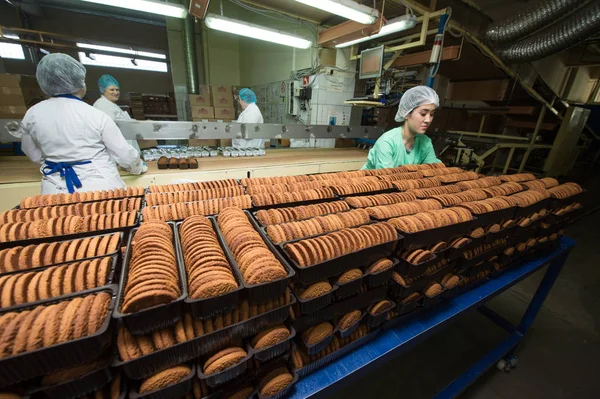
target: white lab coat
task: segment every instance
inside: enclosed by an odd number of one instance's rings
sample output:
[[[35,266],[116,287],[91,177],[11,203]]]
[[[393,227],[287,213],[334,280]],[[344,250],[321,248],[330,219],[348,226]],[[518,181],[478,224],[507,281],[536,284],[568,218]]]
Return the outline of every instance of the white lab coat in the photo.
[[[126,186],[118,172],[116,163],[134,174],[141,174],[144,168],[138,152],[128,144],[117,126],[106,114],[82,101],[68,98],[50,98],[30,108],[23,119],[21,126],[23,152],[34,162],[42,164],[40,171],[42,171],[46,160],[54,162],[71,162],[91,160],[91,164],[73,166],[82,184],[82,188],[76,191],[109,190]],[[67,193],[66,181],[57,173],[46,176],[42,174],[42,194]]]
[[[107,99],[102,94],[99,99],[95,102],[93,106],[107,114],[113,121],[118,120],[130,120],[132,119],[127,112],[123,110],[116,104]],[[132,147],[138,151],[141,151],[137,140],[126,140]]]
[[[250,103],[245,110],[241,112],[236,122],[239,123],[248,123],[261,124],[265,122],[259,108],[255,103]],[[232,142],[233,147],[242,148],[264,148],[265,139],[233,139]]]

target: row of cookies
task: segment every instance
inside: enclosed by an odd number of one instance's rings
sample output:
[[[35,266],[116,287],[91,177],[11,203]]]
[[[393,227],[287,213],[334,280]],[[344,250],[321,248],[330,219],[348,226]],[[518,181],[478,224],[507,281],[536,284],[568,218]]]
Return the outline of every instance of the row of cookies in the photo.
[[[394,181],[402,181],[419,180],[423,180],[424,175],[420,172],[407,172],[405,173],[399,173],[377,176],[380,180],[393,182]]]
[[[239,182],[245,187],[256,185],[264,185],[283,184],[305,182],[310,180],[308,175],[298,175],[294,176],[288,176],[266,177],[242,178]]]
[[[252,195],[252,203],[256,206],[260,206],[260,207],[279,204],[326,199],[334,198],[334,194],[331,188],[323,188],[319,189],[314,189],[292,192],[266,193]]]
[[[530,173],[516,173],[518,174],[503,175],[497,176],[504,182],[524,182],[534,180],[536,179],[535,175],[534,175]]]
[[[507,197],[499,196],[478,201],[464,202],[458,205],[458,206],[466,208],[474,214],[483,214],[489,212],[497,211],[515,206],[515,201]]]
[[[344,178],[338,178],[330,180],[319,180],[319,182],[323,187],[327,187],[339,185],[352,185],[368,183],[376,183],[382,180],[374,176],[364,176],[366,177]]]
[[[426,199],[424,200],[420,200],[395,204],[377,206],[365,208],[365,209],[369,216],[379,220],[408,215],[431,210],[443,209],[441,203],[433,199]]]
[[[364,196],[348,197],[343,200],[349,204],[349,205],[355,208],[361,208],[400,203],[405,202],[416,201],[417,197],[411,192],[404,192],[402,193],[397,193],[381,194]]]
[[[303,181],[305,182],[290,183],[286,183],[263,185],[251,185],[246,187],[246,193],[249,194],[272,193],[283,192],[287,192],[300,191],[312,189],[318,189],[322,188],[321,183],[316,181]]]
[[[122,271],[127,274],[123,291],[123,298],[119,308],[123,314],[134,313],[151,307],[170,303],[182,295],[179,272],[173,241],[173,231],[167,223],[159,221],[147,221],[142,224],[132,237],[127,268]]]
[[[339,185],[337,184],[330,187],[339,195],[350,195],[354,194],[367,193],[377,191],[392,189],[393,187],[391,183],[387,181],[379,181],[377,182],[372,182],[355,184]]]
[[[0,242],[10,242],[29,239],[33,239],[51,237],[112,229],[129,227],[135,225],[137,214],[136,212],[121,212],[109,215],[95,215],[82,217],[76,216],[69,216],[29,222],[8,223],[0,226]]]
[[[152,193],[171,192],[180,191],[190,191],[222,188],[236,186],[240,186],[236,179],[222,179],[224,180],[206,181],[202,182],[184,183],[175,184],[159,185],[153,185],[149,186],[149,192]]]
[[[564,199],[578,194],[584,191],[582,189],[577,183],[567,183],[548,189],[548,191],[552,198]]]
[[[285,250],[296,263],[301,267],[308,267],[344,255],[360,250],[392,241],[397,240],[398,236],[392,226],[385,222],[380,222],[353,228],[345,229],[313,238],[299,241],[294,243],[289,243],[284,246]]]
[[[81,297],[77,297],[54,304],[36,306],[32,309],[3,313],[0,317],[0,359],[35,350],[52,346],[91,335],[97,332],[103,324],[109,312],[111,296],[108,292],[99,292]]]
[[[358,209],[345,212],[316,217],[299,221],[267,226],[266,232],[271,241],[277,244],[287,241],[308,237],[343,229],[357,226],[370,222],[369,214],[363,209]]]
[[[24,272],[0,276],[0,308],[4,308],[49,299],[106,285],[110,283],[109,276],[112,266],[112,257],[106,257],[50,267],[40,271]]]
[[[443,183],[454,183],[462,181],[473,180],[479,178],[479,174],[475,172],[464,172],[460,173],[451,174],[443,175],[439,175],[435,177]]]
[[[230,207],[236,207],[242,209],[248,209],[252,207],[251,199],[249,195],[241,195],[243,196],[224,198],[210,199],[201,201],[182,203],[178,203],[148,207],[143,208],[142,213],[144,220],[156,220],[165,221],[182,220],[190,216],[197,215],[213,215],[217,214],[223,209]]]
[[[0,250],[0,274],[3,273],[29,269],[100,256],[114,253],[118,248],[121,241],[121,233],[113,233],[100,236],[88,237],[80,239],[37,244],[25,246],[17,246]]]
[[[526,207],[534,204],[544,200],[550,197],[550,192],[545,189],[530,189],[512,195],[508,197],[511,200],[515,201],[519,207]]]
[[[344,171],[332,173],[326,173],[309,175],[309,179],[312,181],[337,180],[338,179],[350,179],[359,178],[367,176],[367,171],[363,170],[357,170],[353,171]]]
[[[500,238],[491,243],[485,243],[473,248],[467,249],[463,252],[463,257],[466,259],[471,259],[475,257],[483,254],[495,248],[501,247],[505,247],[507,243],[507,238]]]
[[[217,220],[224,239],[230,250],[237,264],[237,266],[243,278],[247,284],[252,285],[275,281],[285,278],[289,273],[273,253],[267,246],[260,235],[254,228],[247,216],[243,211],[237,208],[226,208],[219,213]]]
[[[188,297],[194,299],[204,299],[223,295],[235,290],[239,287],[223,250],[220,245],[210,220],[203,216],[190,216],[184,220],[179,229],[182,252],[187,276],[188,292]]]
[[[349,210],[350,208],[347,202],[341,201],[334,201],[315,204],[284,208],[279,208],[260,210],[256,212],[256,216],[260,223],[264,225],[271,225],[278,224],[305,219],[318,216],[341,212]]]
[[[466,172],[462,169],[458,167],[449,167],[445,168],[442,168],[421,170],[420,173],[425,177],[432,177],[436,176],[454,174],[462,173]]]
[[[128,211],[137,211],[141,210],[142,200],[141,196],[136,198],[128,198],[117,200],[100,201],[94,202],[52,206],[26,209],[15,209],[4,212],[0,214],[0,225],[8,223],[26,222],[30,222],[38,220],[46,220],[53,218],[72,216],[90,216],[96,214],[111,214]]]
[[[511,195],[523,191],[523,187],[520,183],[508,182],[497,186],[494,186],[483,189],[484,192],[490,197],[502,196],[506,196]]]
[[[493,176],[487,176],[479,179],[457,182],[456,184],[461,190],[476,189],[482,189],[503,184],[499,177]]]
[[[141,196],[144,194],[144,187],[125,187],[106,191],[106,190],[99,191],[77,192],[70,194],[65,193],[57,194],[52,194],[38,195],[31,197],[24,198],[20,203],[20,208],[24,209],[69,204],[84,202]]]
[[[456,185],[444,185],[446,186],[433,187],[429,188],[415,189],[407,191],[407,193],[412,193],[415,197],[420,199],[427,198],[435,195],[454,194],[461,192],[461,188]]]
[[[546,177],[538,180],[533,180],[519,183],[527,189],[540,188],[545,189],[543,188],[548,189],[559,185],[559,181],[554,178],[550,177]]]
[[[446,209],[424,212],[413,215],[389,219],[388,223],[395,227],[399,231],[403,233],[413,233],[454,224],[471,221],[473,218],[471,212],[463,208],[457,207],[451,207]]]
[[[472,189],[453,194],[434,195],[429,197],[438,201],[445,206],[451,206],[465,202],[479,201],[487,198],[486,193],[481,189]]]
[[[127,362],[186,341],[212,333],[278,308],[289,305],[290,301],[289,291],[277,298],[260,304],[251,304],[246,300],[242,300],[237,308],[231,311],[208,318],[200,319],[195,318],[189,313],[184,313],[183,317],[173,326],[142,335],[132,335],[125,326],[120,327],[117,336],[117,348],[120,359]]]
[[[437,187],[441,185],[441,183],[438,179],[434,178],[423,178],[421,179],[416,179],[396,181],[392,181],[392,185],[398,190],[403,191],[419,189]]]
[[[201,201],[213,199],[243,196],[245,194],[243,186],[229,186],[227,187],[206,189],[202,190],[149,193],[145,195],[146,206],[164,205],[178,203]]]

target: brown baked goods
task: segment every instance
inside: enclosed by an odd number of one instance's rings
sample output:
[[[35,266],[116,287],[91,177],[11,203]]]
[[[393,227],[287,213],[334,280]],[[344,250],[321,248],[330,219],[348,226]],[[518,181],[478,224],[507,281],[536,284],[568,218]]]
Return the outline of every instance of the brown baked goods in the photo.
[[[357,322],[360,320],[362,314],[360,310],[355,310],[346,314],[340,318],[337,325],[338,325],[339,330],[344,331],[351,327]]]
[[[179,229],[182,250],[187,277],[188,287],[188,296],[193,299],[204,299],[224,295],[235,290],[239,287],[223,250],[220,245],[210,220],[203,216],[190,216],[184,220]]]
[[[333,334],[334,328],[329,322],[324,322],[310,328],[303,332],[302,337],[307,346],[312,346],[322,341],[328,337]]]
[[[433,199],[426,199],[424,200],[420,200],[395,204],[377,206],[365,208],[366,212],[372,217],[379,220],[414,214],[421,212],[432,210],[442,209],[442,205],[437,201]]]
[[[54,194],[38,195],[31,197],[24,198],[20,203],[20,209],[27,209],[51,206],[55,205],[72,204],[84,202],[140,196],[144,194],[144,187],[127,187],[125,188],[120,188],[107,191],[99,191],[77,192],[70,194]]]
[[[269,225],[280,224],[293,221],[305,219],[313,217],[347,211],[350,209],[349,205],[343,201],[334,201],[308,205],[293,207],[269,209],[256,211],[256,218],[264,225]]]
[[[396,173],[383,175],[379,175],[378,178],[381,180],[393,182],[396,181],[419,180],[423,180],[424,175],[420,172],[407,172],[403,173]]]
[[[344,171],[332,173],[313,174],[308,176],[311,181],[321,181],[341,179],[347,179],[360,178],[364,177],[368,175],[370,171],[364,170],[358,170],[354,171]]]
[[[550,188],[547,190],[552,198],[564,199],[583,192],[582,188],[576,183],[565,183],[565,184]]]
[[[256,206],[265,206],[305,201],[314,200],[334,198],[334,194],[330,187],[325,188],[304,190],[303,191],[268,193],[256,194],[252,195],[252,203]]]
[[[392,181],[392,185],[401,191],[404,191],[418,189],[429,188],[441,186],[441,182],[435,178],[418,178],[420,179],[400,180],[396,180]]]
[[[503,182],[497,177],[493,176],[490,176],[472,180],[457,182],[456,185],[464,191],[471,189],[481,189],[499,185]]]
[[[527,181],[534,180],[536,179],[535,175],[534,175],[530,173],[520,173],[516,174],[508,175],[503,175],[497,176],[504,182],[523,182]]]
[[[305,182],[287,183],[274,184],[264,185],[250,185],[246,187],[246,193],[249,194],[272,193],[300,191],[314,189],[318,189],[322,188],[321,183],[317,181],[303,181]]]
[[[322,296],[332,291],[332,287],[328,281],[318,282],[313,284],[309,286],[300,293],[299,298],[303,300],[313,299]]]
[[[200,190],[148,193],[145,197],[147,206],[164,205],[178,203],[202,201],[212,199],[235,197],[243,196],[245,194],[243,186],[225,186],[227,187],[209,188]]]
[[[242,178],[240,181],[243,187],[258,185],[264,185],[283,184],[292,183],[307,182],[310,180],[308,175],[297,175],[295,176],[288,176],[266,177]]]
[[[453,194],[460,193],[462,190],[456,185],[447,185],[443,186],[410,190],[406,193],[412,193],[415,197],[420,199],[429,198],[436,195]]]
[[[221,188],[227,187],[238,186],[239,185],[236,179],[225,179],[223,180],[219,180],[202,182],[184,183],[177,184],[159,185],[153,185],[149,186],[149,192],[152,193],[173,192],[180,191],[190,191]]]
[[[180,277],[173,242],[173,234],[171,228],[167,223],[158,221],[147,221],[142,224],[133,237],[131,244],[131,255],[129,262],[122,303],[120,308],[122,313],[133,313],[159,305],[168,304],[181,296]]]
[[[512,195],[507,198],[513,201],[520,207],[526,207],[534,204],[550,197],[550,191],[545,189],[529,189]]]
[[[524,187],[528,189],[540,188],[545,189],[543,188],[548,189],[559,185],[559,181],[554,178],[548,177],[537,180],[533,180],[524,182],[520,182],[520,184]]]
[[[219,213],[217,220],[223,236],[237,263],[239,269],[243,277],[247,284],[252,285],[264,283],[279,280],[285,278],[288,272],[267,246],[258,232],[255,231],[246,214],[241,210],[237,208],[226,208]]]
[[[301,267],[307,267],[353,252],[395,240],[398,237],[391,225],[385,222],[382,222],[358,227],[358,228],[345,229],[313,238],[285,244],[284,248],[294,261]]]
[[[269,397],[274,396],[285,390],[286,388],[290,386],[293,380],[293,376],[288,372],[287,368],[282,367],[272,371],[260,380],[259,385],[259,393],[264,397]]]
[[[434,195],[429,198],[435,199],[445,206],[450,206],[462,203],[467,202],[482,200],[486,198],[486,194],[484,190],[480,189],[471,189],[459,193],[451,194]]]
[[[202,201],[188,202],[179,202],[171,204],[148,207],[143,208],[142,213],[144,220],[158,220],[163,221],[182,220],[190,216],[197,215],[212,215],[217,214],[223,209],[229,207],[236,207],[242,209],[248,209],[252,207],[251,199],[249,195],[243,195],[235,197],[208,199]]]
[[[499,196],[495,197],[486,199],[479,201],[468,202],[464,202],[458,205],[459,206],[467,209],[473,213],[477,215],[500,210],[508,208],[514,206],[514,202],[509,197]]]
[[[483,190],[487,195],[489,197],[507,196],[513,194],[517,193],[523,190],[523,186],[521,184],[513,182],[508,182],[497,186],[494,186],[483,189]]]
[[[208,375],[218,373],[241,362],[245,358],[248,356],[245,350],[239,347],[232,347],[220,351],[215,354],[207,360],[204,364],[203,369],[203,374]]]
[[[339,284],[344,284],[357,279],[362,278],[363,274],[361,270],[357,268],[353,268],[343,273],[337,278],[336,283]]]
[[[464,181],[478,179],[479,175],[475,172],[463,172],[461,173],[450,174],[444,175],[440,175],[436,176],[441,182],[446,183],[455,183],[460,181]]]
[[[466,209],[458,207],[451,207],[449,208],[419,213],[415,215],[395,218],[390,219],[388,222],[398,230],[405,233],[413,233],[463,222],[467,222],[473,219],[472,214]]]
[[[348,197],[343,200],[349,204],[349,205],[355,208],[359,208],[372,207],[382,205],[386,205],[412,201],[416,201],[417,197],[411,192],[405,192],[403,193],[397,193],[381,194],[366,196],[362,196]]]
[[[424,295],[428,297],[428,298],[432,298],[437,296],[441,294],[443,291],[443,286],[438,283],[434,283],[426,289],[424,291]]]
[[[383,258],[379,260],[370,265],[367,269],[368,273],[375,274],[381,272],[388,269],[392,267],[393,263],[390,259],[384,258]]]
[[[421,174],[425,177],[432,177],[441,175],[445,175],[461,173],[465,172],[464,170],[458,167],[448,167],[450,168],[445,168],[425,169],[420,171]]]
[[[256,335],[251,341],[251,345],[254,349],[259,350],[267,348],[284,341],[289,337],[291,333],[288,328],[284,325],[278,325],[267,329]]]
[[[457,286],[460,280],[460,278],[452,273],[449,273],[444,276],[440,282],[442,286],[446,289],[451,289]]]
[[[353,184],[349,184],[343,185],[339,183],[330,187],[339,195],[347,195],[372,192],[384,190],[393,188],[393,186],[390,182],[386,181],[376,181],[378,182],[373,182]]]
[[[387,300],[383,300],[373,305],[369,311],[370,314],[374,316],[389,310],[393,308],[394,304],[391,301]]]
[[[143,380],[140,386],[139,391],[140,394],[147,393],[162,389],[179,382],[189,375],[192,371],[189,366],[183,365],[173,367],[159,372]]]

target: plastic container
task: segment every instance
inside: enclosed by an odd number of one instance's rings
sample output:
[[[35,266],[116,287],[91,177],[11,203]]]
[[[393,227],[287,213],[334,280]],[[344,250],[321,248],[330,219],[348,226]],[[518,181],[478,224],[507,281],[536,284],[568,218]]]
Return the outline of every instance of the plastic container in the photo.
[[[345,338],[349,336],[355,331],[356,331],[361,324],[363,324],[363,320],[367,317],[368,313],[366,312],[362,312],[361,316],[356,322],[346,329],[344,330],[339,329],[339,320],[337,320],[336,324],[338,329],[338,333],[341,339]]]
[[[112,310],[115,306],[115,298],[116,284],[70,295],[61,299],[46,300],[45,305],[55,304],[62,301],[95,293],[106,292],[112,295],[108,313],[98,331],[91,335],[48,347],[0,359],[0,387],[5,387],[35,377],[43,375],[60,368],[64,368],[83,363],[100,356],[111,343],[113,336],[113,325],[110,315]],[[23,305],[17,311],[34,309],[37,305]],[[9,313],[3,310],[0,315]]]
[[[290,308],[296,301],[294,296],[290,294],[290,303],[233,325],[193,339],[152,353],[127,362],[116,359],[111,366],[121,368],[128,377],[134,379],[144,379],[166,368],[175,366],[215,351],[234,340],[256,335],[267,327],[283,323],[289,318]]]
[[[175,251],[176,265],[179,275],[178,285],[182,294],[175,300],[167,304],[158,305],[136,312],[128,314],[124,314],[120,310],[124,300],[124,292],[127,284],[130,259],[132,255],[132,241],[138,229],[134,229],[130,234],[119,283],[119,289],[117,299],[117,304],[113,312],[113,318],[122,320],[124,324],[131,333],[135,335],[141,335],[150,333],[154,331],[168,327],[176,323],[182,316],[182,305],[183,301],[187,296],[187,291],[186,272],[177,256],[177,251]],[[175,250],[177,246],[175,237],[178,236],[178,231],[174,223],[168,222],[173,231],[173,246]]]
[[[517,206],[480,214],[475,214],[477,221],[472,225],[475,227],[480,227],[487,226],[495,224],[500,223],[507,220],[514,219],[517,210]]]
[[[456,267],[460,270],[464,270],[480,263],[500,254],[507,248],[506,245],[500,245],[497,247],[489,250],[480,254],[469,259],[463,257],[457,261]]]
[[[193,299],[188,296],[184,300],[184,308],[189,310],[195,318],[209,318],[220,313],[227,312],[235,308],[239,301],[241,291],[244,290],[243,280],[239,274],[237,268],[232,267],[232,274],[238,284],[238,289],[217,297],[202,299]],[[186,274],[186,282],[187,280],[187,268],[185,263],[185,259],[179,234],[179,230],[182,222],[176,224],[177,233],[176,240],[176,250],[179,262]],[[221,236],[216,234],[217,238],[222,249],[224,248],[224,243]],[[213,228],[216,233],[216,222],[214,218],[210,218]]]
[[[306,267],[299,266],[287,253],[284,246],[304,239],[299,239],[279,244],[279,248],[296,272],[296,279],[305,284],[309,284],[327,279],[340,274],[350,269],[369,265],[378,260],[384,257],[389,257],[393,252],[398,241],[394,240],[368,248],[363,249],[334,258],[327,261]]]
[[[436,263],[440,260],[434,253],[431,258],[425,261],[418,264],[414,264],[409,262],[402,258],[399,259],[399,263],[397,269],[399,274],[405,277],[414,278],[421,276],[424,274],[428,267]]]
[[[49,237],[29,239],[6,242],[0,242],[0,249],[10,248],[11,247],[33,245],[47,242],[64,241],[106,234],[118,232],[122,232],[127,235],[131,230],[139,225],[140,217],[141,213],[137,212],[135,221],[133,225],[124,227],[93,231]]]
[[[257,381],[260,381],[262,377],[266,376],[269,372],[274,370],[275,368],[283,366],[288,369],[288,371],[292,376],[293,378],[290,384],[284,389],[278,393],[271,396],[267,396],[260,394],[259,390],[257,390],[256,397],[259,399],[281,399],[287,396],[294,384],[298,381],[299,377],[295,372],[288,367],[285,363],[281,362],[273,365],[274,366],[264,371],[258,376]]]
[[[401,300],[396,306],[396,312],[397,310],[399,316],[401,316],[409,313],[422,306],[423,304],[424,299],[424,295],[420,295],[418,298],[412,301],[403,304]],[[426,283],[425,286],[427,285]]]
[[[579,202],[581,203],[585,198],[587,194],[587,190],[585,189],[584,188],[582,192],[566,198],[562,199],[554,198],[550,198],[550,207],[555,208],[561,208],[569,205],[575,202]]]
[[[443,241],[448,242],[457,237],[468,235],[468,234],[472,228],[473,224],[477,222],[477,218],[475,216],[474,219],[470,221],[455,224],[413,233],[407,233],[403,232],[404,239],[400,241],[401,247],[406,250],[411,250],[424,247]]]
[[[416,292],[420,292],[428,283],[429,279],[423,278],[415,280],[410,286],[404,286],[398,283],[392,279],[389,284],[388,289],[389,296],[394,299],[404,298]],[[398,310],[402,306],[401,302],[396,301]]]
[[[436,271],[428,275],[427,274],[423,276],[423,279],[431,281],[435,281],[438,282],[447,274],[451,272],[456,268],[457,262],[458,261],[451,261],[453,262],[449,262],[444,266],[443,266]]]
[[[16,305],[0,309],[3,312],[13,311],[19,309],[24,306],[34,306],[43,305],[54,300],[61,300],[83,292],[91,292],[95,289],[114,285],[116,269],[118,264],[118,257],[116,254],[111,256],[112,258],[111,263],[111,267],[106,284],[87,290],[62,295],[48,299],[44,299],[33,302]],[[56,266],[47,266],[39,268],[23,270],[5,273],[4,276],[19,274],[25,274],[34,271],[40,273],[47,269]],[[82,261],[75,261],[61,264],[59,265],[66,265],[74,263],[79,263]]]
[[[364,275],[359,278],[345,283],[335,283],[333,287],[336,287],[335,295],[337,300],[342,300],[342,299],[356,295],[360,290],[363,284]]]
[[[364,281],[370,289],[383,285],[387,284],[391,278],[393,271],[397,269],[400,261],[396,258],[392,257],[390,259],[392,262],[392,267],[382,271],[374,273],[369,272],[365,273],[364,277]]]
[[[261,237],[267,248],[272,252],[275,257],[281,264],[288,273],[286,277],[282,279],[266,283],[251,285],[244,280],[243,283],[247,297],[250,303],[261,303],[280,296],[285,293],[290,280],[295,274],[294,270],[290,267],[288,263],[275,248],[267,238],[262,233],[259,227],[248,212],[244,211],[249,221]],[[224,238],[219,226],[215,219],[213,225],[225,252],[229,262],[236,271],[241,276],[237,262]]]
[[[375,315],[371,314],[369,310],[369,312],[367,318],[367,325],[371,328],[375,328],[379,326],[384,322],[385,322],[390,311],[394,310],[396,306],[395,302],[389,301],[392,303],[392,307],[386,310]]]
[[[145,393],[140,393],[135,389],[131,388],[128,397],[131,399],[164,399],[179,398],[184,396],[192,390],[193,379],[196,374],[196,368],[192,364],[191,368],[191,372],[179,382],[157,390]]]
[[[523,207],[518,207],[514,217],[517,218],[528,217],[534,213],[542,209],[546,208],[546,209],[550,207],[552,202],[552,198],[548,198],[543,200],[542,200],[529,206]]]
[[[30,394],[38,393],[42,393],[46,396],[52,399],[60,399],[81,397],[96,391],[102,388],[112,380],[112,376],[108,363],[106,366],[78,378],[61,383],[56,385],[43,387],[30,392]]]
[[[316,354],[327,347],[332,341],[334,336],[338,329],[334,327],[334,331],[330,335],[318,342],[312,345],[308,345],[304,340],[302,336],[299,337],[299,342],[300,340],[302,346],[306,351],[310,355]]]
[[[484,236],[485,240],[483,240],[487,243],[492,243],[498,239],[500,239],[513,236],[517,227],[516,225],[502,230],[496,233],[489,233]]]
[[[299,314],[309,314],[313,313],[330,305],[333,299],[334,293],[336,293],[338,289],[338,285],[332,284],[332,290],[318,297],[313,298],[309,299],[304,299],[300,298],[298,294],[294,291],[293,293],[296,298],[297,302],[295,308]]]
[[[248,353],[252,353],[253,358],[263,363],[271,360],[288,352],[291,346],[292,341],[296,336],[296,330],[290,325],[285,326],[289,329],[290,335],[285,340],[278,343],[269,347],[261,349],[254,349],[251,345],[248,341],[247,348]]]
[[[198,362],[197,372],[199,379],[205,382],[209,387],[214,388],[227,382],[231,381],[240,376],[247,370],[249,360],[253,357],[251,352],[238,363],[227,368],[219,372],[207,375],[202,372],[204,362],[211,356],[205,356]]]

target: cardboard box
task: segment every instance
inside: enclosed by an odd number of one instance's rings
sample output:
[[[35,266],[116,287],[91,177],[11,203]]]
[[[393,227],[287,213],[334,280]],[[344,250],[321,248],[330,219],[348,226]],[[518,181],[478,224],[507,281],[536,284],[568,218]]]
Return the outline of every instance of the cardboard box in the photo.
[[[212,104],[214,107],[227,108],[233,108],[233,101],[232,86],[212,86]]]
[[[24,117],[24,116],[27,111],[27,107],[23,106],[0,106],[0,119],[13,119],[20,118]]]
[[[22,75],[12,74],[0,74],[0,87],[35,87],[39,88],[39,86],[35,77],[35,76]]]
[[[191,114],[192,118],[208,119],[213,118],[214,118],[214,111],[213,107],[203,106],[192,106],[191,109]]]
[[[211,90],[209,85],[200,85],[198,94],[193,94],[187,95],[191,106],[212,106]]]
[[[0,106],[32,106],[46,98],[39,88],[28,88],[6,87],[0,87]]]
[[[214,110],[214,118],[219,120],[230,121],[235,119],[235,112],[234,108],[230,107],[226,108],[219,107],[215,107]]]
[[[157,147],[158,143],[158,141],[156,140],[137,140],[140,149],[145,149]]]

